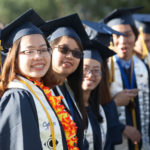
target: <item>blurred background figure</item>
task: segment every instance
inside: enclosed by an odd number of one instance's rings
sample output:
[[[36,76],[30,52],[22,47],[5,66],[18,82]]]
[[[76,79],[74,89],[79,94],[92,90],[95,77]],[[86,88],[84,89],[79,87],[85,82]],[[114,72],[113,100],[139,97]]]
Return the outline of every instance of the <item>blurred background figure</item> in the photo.
[[[134,49],[135,53],[141,60],[145,62],[145,63],[148,67],[150,70],[150,14],[134,14],[133,17],[135,21],[135,24],[139,32],[139,33],[136,43],[135,41],[135,45]]]

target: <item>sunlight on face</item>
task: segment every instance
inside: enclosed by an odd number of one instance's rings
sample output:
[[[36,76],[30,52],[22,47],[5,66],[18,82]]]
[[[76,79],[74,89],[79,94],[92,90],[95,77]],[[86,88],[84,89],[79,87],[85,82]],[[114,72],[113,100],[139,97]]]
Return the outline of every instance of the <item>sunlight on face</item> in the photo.
[[[83,69],[83,74],[82,89],[85,91],[91,91],[95,89],[98,85],[100,82],[102,77],[101,66],[100,62],[99,62],[96,60],[88,58],[85,58],[83,62],[84,62]]]
[[[72,54],[70,53],[66,55],[59,51],[58,47],[59,45],[64,46],[66,46],[73,51],[75,50],[79,50],[80,52],[80,49],[76,41],[72,38],[65,36],[64,35],[61,39],[53,49],[52,54],[52,67],[54,72],[61,75],[66,77],[68,76],[76,70],[80,62],[80,59],[78,59],[72,56]]]
[[[45,55],[41,55],[41,51],[39,54],[39,52],[35,53],[31,58],[31,55],[24,53],[22,52],[26,50],[31,50],[39,50],[44,51],[42,50],[47,50],[47,47],[46,42],[43,37],[42,35],[38,34],[31,34],[33,35],[29,35],[23,36],[21,40],[19,53],[18,58],[18,65],[19,71],[21,74],[21,75],[37,79],[38,80],[39,80],[46,74],[48,70],[50,65],[50,61],[51,57],[49,51],[45,52],[46,53]]]
[[[118,57],[125,60],[129,60],[132,55],[132,53],[135,43],[135,36],[133,31],[130,25],[119,24],[121,25],[116,25],[112,27],[115,30],[119,32],[121,32],[125,34],[127,36],[117,35],[113,34],[113,36],[114,48],[117,53]]]

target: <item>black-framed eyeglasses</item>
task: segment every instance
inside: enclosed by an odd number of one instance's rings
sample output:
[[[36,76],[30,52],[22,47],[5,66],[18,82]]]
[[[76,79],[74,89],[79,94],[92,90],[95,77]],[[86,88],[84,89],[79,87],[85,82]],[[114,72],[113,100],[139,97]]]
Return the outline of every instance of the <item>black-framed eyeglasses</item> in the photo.
[[[50,56],[46,54],[50,53],[50,48],[43,48],[41,49],[30,49],[18,52],[21,54],[23,54],[33,57],[31,56],[35,56],[37,53],[41,55],[42,56]]]
[[[70,53],[71,52],[73,57],[78,58],[76,59],[81,59],[83,56],[83,52],[82,52],[79,50],[71,50],[68,46],[64,45],[59,45],[56,47],[54,48],[58,48],[58,51],[61,52],[61,53],[66,55]]]

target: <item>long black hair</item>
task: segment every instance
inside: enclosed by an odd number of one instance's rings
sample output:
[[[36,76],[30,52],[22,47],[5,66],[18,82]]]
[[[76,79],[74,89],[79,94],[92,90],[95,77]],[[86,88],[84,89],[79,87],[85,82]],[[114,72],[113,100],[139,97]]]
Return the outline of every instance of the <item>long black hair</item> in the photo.
[[[76,101],[78,106],[83,118],[83,123],[82,121],[83,127],[83,129],[87,128],[87,116],[86,111],[84,105],[83,99],[82,86],[83,69],[83,57],[82,59],[81,57],[80,62],[76,70],[67,77],[67,79],[68,83],[74,94],[75,98]],[[60,41],[62,37],[60,37],[56,39],[51,42],[50,43],[51,48],[52,48],[56,45],[57,45],[59,41]],[[74,39],[77,43],[80,48],[81,51],[83,51],[83,49],[82,44],[78,41]]]
[[[98,106],[102,105],[103,106],[107,104],[111,101],[112,98],[111,97],[109,86],[109,72],[107,64],[107,61],[103,61],[105,62],[101,63],[102,77],[102,78],[99,84],[98,85],[91,93],[89,101],[90,105],[92,108],[92,109],[97,117],[98,121],[101,123],[103,120],[102,116],[100,114],[100,107]]]

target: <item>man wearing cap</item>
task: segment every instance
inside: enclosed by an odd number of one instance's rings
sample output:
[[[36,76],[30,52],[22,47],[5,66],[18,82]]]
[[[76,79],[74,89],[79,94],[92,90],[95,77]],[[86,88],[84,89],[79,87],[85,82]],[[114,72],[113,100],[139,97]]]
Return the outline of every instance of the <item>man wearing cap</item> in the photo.
[[[114,148],[120,150],[138,150],[142,148],[142,147],[146,150],[150,149],[149,144],[149,125],[150,119],[149,121],[150,116],[149,109],[149,94],[148,77],[148,73],[146,68],[142,61],[138,57],[132,55],[133,50],[138,33],[137,29],[136,29],[134,21],[131,15],[140,8],[124,8],[122,9],[118,9],[114,10],[111,14],[104,18],[105,23],[109,26],[116,30],[125,34],[125,36],[119,36],[113,35],[114,48],[117,53],[113,58],[114,64],[115,78],[110,87],[111,91],[114,96],[119,92],[124,89],[129,89],[127,94],[131,100],[128,106],[122,106],[118,107],[118,111],[120,120],[125,125],[123,129],[122,127],[123,133],[123,143]],[[134,97],[134,89],[138,89],[138,95]]]

